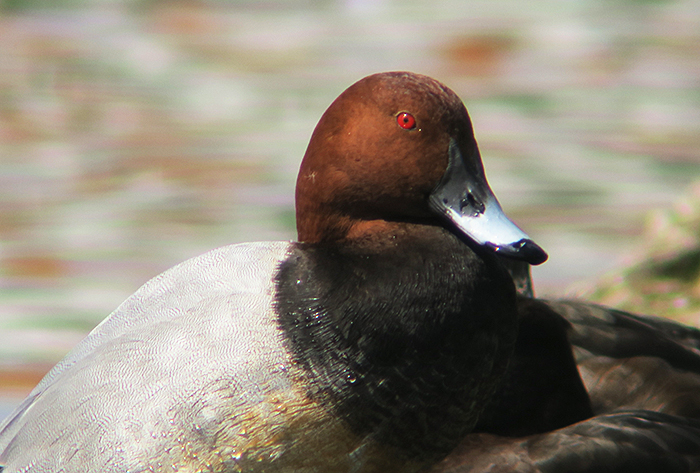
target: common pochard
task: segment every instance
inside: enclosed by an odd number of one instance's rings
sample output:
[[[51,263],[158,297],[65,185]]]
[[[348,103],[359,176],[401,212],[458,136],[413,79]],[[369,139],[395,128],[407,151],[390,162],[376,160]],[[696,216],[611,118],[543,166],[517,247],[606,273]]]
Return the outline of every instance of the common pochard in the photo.
[[[395,71],[364,78],[343,92],[323,115],[312,136],[298,176],[296,195],[298,242],[260,242],[226,246],[185,262],[150,280],[100,324],[48,374],[0,428],[0,459],[4,472],[352,472],[475,471],[480,465],[506,472],[513,463],[549,460],[549,467],[580,462],[559,463],[563,450],[550,450],[562,438],[580,438],[581,428],[590,434],[579,443],[593,467],[605,437],[600,428],[606,421],[639,440],[647,431],[632,424],[641,414],[623,414],[619,422],[595,413],[569,341],[575,322],[568,321],[561,307],[518,295],[509,269],[545,262],[547,254],[505,217],[487,182],[467,111],[455,93],[430,77]],[[660,431],[671,429],[665,451],[673,460],[700,445],[700,428],[689,420],[668,414],[649,412],[641,415],[662,417]],[[632,443],[631,451],[649,451],[648,445]]]

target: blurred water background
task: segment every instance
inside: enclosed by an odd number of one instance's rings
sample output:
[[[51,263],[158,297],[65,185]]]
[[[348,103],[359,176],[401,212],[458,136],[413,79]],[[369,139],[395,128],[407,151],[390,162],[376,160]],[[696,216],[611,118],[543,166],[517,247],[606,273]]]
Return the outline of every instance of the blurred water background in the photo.
[[[52,365],[142,283],[176,263],[219,246],[242,241],[294,238],[293,191],[296,171],[313,128],[323,111],[343,89],[367,74],[389,70],[411,70],[438,78],[461,95],[471,114],[490,183],[510,216],[550,253],[550,261],[533,272],[538,295],[576,295],[576,282],[591,281],[626,262],[653,209],[669,208],[700,175],[700,2],[693,0],[476,0],[217,1],[213,0],[0,0],[0,417],[16,404]]]

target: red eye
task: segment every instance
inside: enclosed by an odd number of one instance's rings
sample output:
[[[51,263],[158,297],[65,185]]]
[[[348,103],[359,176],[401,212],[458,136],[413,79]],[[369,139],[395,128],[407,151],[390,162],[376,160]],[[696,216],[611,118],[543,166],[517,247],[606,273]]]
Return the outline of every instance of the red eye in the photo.
[[[416,125],[416,121],[414,117],[410,113],[402,112],[397,115],[397,122],[400,127],[406,129],[413,129]]]

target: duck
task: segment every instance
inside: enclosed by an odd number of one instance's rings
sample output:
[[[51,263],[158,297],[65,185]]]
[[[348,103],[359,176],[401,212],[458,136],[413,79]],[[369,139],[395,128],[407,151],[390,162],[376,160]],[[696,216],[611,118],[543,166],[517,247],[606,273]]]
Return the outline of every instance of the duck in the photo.
[[[468,112],[457,94],[436,80],[415,73],[393,72],[371,75],[350,86],[326,109],[313,133],[299,170],[296,188],[297,241],[243,243],[216,249],[175,266],[143,285],[58,363],[0,427],[0,464],[5,472],[174,472],[412,472],[427,468],[448,455],[477,424],[481,411],[500,386],[517,338],[517,303],[514,282],[499,258],[510,257],[535,265],[546,261],[547,253],[505,216],[486,179]]]
[[[687,472],[700,470],[700,422],[697,417],[698,331],[664,319],[630,314],[585,302],[535,299],[529,267],[546,261],[547,253],[506,217],[487,181],[467,109],[454,91],[434,79],[407,71],[373,74],[353,84],[330,105],[313,132],[296,181],[297,241],[243,243],[220,248],[181,263],[143,285],[56,365],[0,427],[0,463],[3,473],[23,471],[408,472]]]

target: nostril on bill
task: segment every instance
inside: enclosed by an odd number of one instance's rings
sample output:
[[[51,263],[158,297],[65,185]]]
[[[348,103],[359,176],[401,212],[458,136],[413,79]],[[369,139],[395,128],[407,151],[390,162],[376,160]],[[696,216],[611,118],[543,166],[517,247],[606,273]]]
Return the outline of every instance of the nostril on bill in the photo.
[[[468,207],[470,216],[474,216],[475,217],[484,213],[485,209],[484,203],[480,201],[470,192],[466,192],[460,201],[460,213],[465,214],[465,210],[464,209]]]

